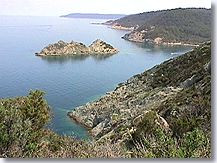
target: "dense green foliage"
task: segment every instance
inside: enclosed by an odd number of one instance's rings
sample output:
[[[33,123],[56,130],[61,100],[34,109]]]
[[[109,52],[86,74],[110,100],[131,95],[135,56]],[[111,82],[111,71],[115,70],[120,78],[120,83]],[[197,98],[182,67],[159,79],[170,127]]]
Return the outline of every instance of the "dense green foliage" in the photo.
[[[204,64],[205,66],[211,59],[211,42],[207,42],[201,46],[196,48],[192,51],[185,54],[175,59],[170,59],[172,60],[167,61],[162,64],[155,67],[156,69],[153,74],[153,80],[150,81],[150,86],[152,86],[152,88],[160,87],[173,86],[179,86],[181,82],[182,82],[191,77],[194,75],[198,78],[198,81],[206,77],[210,77],[209,72],[205,70]]]
[[[203,131],[196,128],[193,131],[185,133],[184,136],[178,139],[172,136],[161,129],[157,128],[158,129],[153,130],[151,135],[139,135],[142,137],[138,140],[134,142],[134,149],[132,150],[131,157],[146,158],[196,158],[211,157],[210,152],[211,148],[210,145],[210,139],[209,135],[204,132]]]
[[[49,121],[50,117],[50,110],[46,102],[43,98],[43,92],[37,91],[33,92],[30,92],[29,96],[12,99],[4,99],[0,101],[0,141],[0,155],[7,157],[20,157],[18,156],[24,157],[29,155],[37,149],[37,143],[41,137],[43,133],[43,126]]]
[[[211,86],[210,79],[204,79],[194,86],[187,89],[182,90],[179,94],[167,100],[158,107],[153,109],[153,111],[146,115],[139,125],[135,127],[138,129],[133,133],[132,138],[128,143],[134,144],[133,153],[136,157],[177,157],[181,158],[198,157],[211,157],[211,95],[210,97],[211,90]],[[161,128],[155,123],[157,118],[156,115],[158,114],[166,120],[170,127],[169,132]]]
[[[140,32],[144,30],[148,32],[144,36],[145,39],[154,39],[158,37],[162,37],[164,42],[178,42],[180,41],[186,43],[201,43],[207,41],[211,39],[211,19],[212,21],[211,13],[211,9],[195,8],[185,8],[187,9],[177,8],[179,9],[164,10],[160,11],[146,12],[138,14],[127,16],[123,18],[117,20],[112,23],[114,24],[118,24],[122,26],[131,27],[136,27],[136,31]]]

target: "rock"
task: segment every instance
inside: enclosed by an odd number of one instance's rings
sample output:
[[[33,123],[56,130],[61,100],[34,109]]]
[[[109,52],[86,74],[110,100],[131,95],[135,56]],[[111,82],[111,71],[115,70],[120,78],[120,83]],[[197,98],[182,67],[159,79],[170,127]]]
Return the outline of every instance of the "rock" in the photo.
[[[103,121],[103,118],[101,117],[96,116],[98,115],[94,115],[93,124],[94,128],[96,126]]]
[[[103,130],[106,125],[106,122],[104,121],[100,123],[95,127],[91,130],[91,134],[95,137],[97,137]]]
[[[158,115],[158,123],[160,124],[161,128],[165,129],[167,132],[170,128],[169,127],[169,125],[166,120],[162,117]]]
[[[109,44],[101,40],[97,39],[97,40],[93,42],[90,46],[87,46],[82,43],[80,43],[72,41],[69,43],[65,42],[61,40],[56,43],[49,45],[41,50],[41,52],[37,53],[36,52],[36,56],[61,56],[68,55],[75,56],[80,55],[84,56],[95,55],[110,55],[118,53],[118,50]]]
[[[161,44],[162,42],[162,38],[158,37],[154,39],[154,43],[157,44]]]
[[[179,85],[183,88],[187,88],[191,86],[200,80],[201,78],[195,75],[193,75],[193,76],[187,79]]]
[[[88,128],[93,128],[94,124],[93,126],[93,119],[92,121],[93,117],[92,119],[90,114],[89,116],[81,113],[82,112],[73,111],[71,112],[69,112],[68,115],[70,118],[79,123],[83,125]]]
[[[133,32],[126,34],[122,37],[124,39],[129,41],[142,43],[145,42],[144,35],[145,37],[145,34],[140,32],[133,31]]]
[[[204,69],[210,73],[211,75],[211,62],[208,62],[204,67]]]

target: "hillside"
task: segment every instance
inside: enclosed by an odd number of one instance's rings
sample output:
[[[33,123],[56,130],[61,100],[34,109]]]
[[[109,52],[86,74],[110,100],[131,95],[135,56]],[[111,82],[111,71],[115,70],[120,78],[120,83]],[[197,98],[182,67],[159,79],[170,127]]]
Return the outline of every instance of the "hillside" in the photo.
[[[211,158],[211,50],[211,42],[207,42],[191,51],[176,58],[167,61],[131,78],[125,82],[118,85],[116,89],[97,100],[86,104],[71,111],[68,115],[75,120],[87,127],[93,136],[93,140],[87,141],[77,140],[73,138],[64,136],[60,136],[44,128],[51,118],[50,108],[47,103],[43,98],[44,93],[39,91],[31,91],[28,96],[8,99],[0,99],[0,157],[8,157],[73,158],[139,158],[143,157],[154,158]]]
[[[174,59],[171,59],[141,74],[136,75],[125,82],[120,84],[115,90],[107,93],[106,95],[95,101],[79,107],[69,113],[69,116],[80,123],[89,128],[91,134],[100,141],[104,141],[105,139],[109,139],[114,143],[123,143],[131,149],[135,142],[141,145],[139,141],[154,141],[149,143],[155,143],[155,139],[160,137],[154,137],[155,134],[159,134],[159,129],[168,136],[167,139],[178,139],[177,144],[184,139],[185,135],[198,129],[202,132],[207,134],[207,136],[211,136],[211,85],[210,65],[211,55],[211,43],[207,43],[195,49],[194,50]],[[171,157],[171,156],[161,153],[159,153],[160,157]],[[145,147],[148,150],[142,155],[148,157],[149,148]],[[156,151],[153,151],[152,155],[158,157]],[[154,144],[148,144],[151,146]],[[211,151],[205,151],[209,153]],[[179,157],[177,152],[177,157]]]
[[[198,44],[211,39],[211,9],[197,8],[179,8],[175,9],[165,10],[158,11],[146,12],[138,14],[132,15],[127,16],[111,22],[109,24],[114,28],[119,28],[121,27],[126,28],[133,29],[133,31],[123,36],[123,38],[130,41],[141,42],[149,42],[157,44],[171,44],[175,43],[190,44]]]
[[[123,17],[127,15],[119,14],[105,14],[89,13],[72,13],[70,14],[69,14],[61,16],[61,17],[72,18],[81,18],[96,19],[118,19]]]

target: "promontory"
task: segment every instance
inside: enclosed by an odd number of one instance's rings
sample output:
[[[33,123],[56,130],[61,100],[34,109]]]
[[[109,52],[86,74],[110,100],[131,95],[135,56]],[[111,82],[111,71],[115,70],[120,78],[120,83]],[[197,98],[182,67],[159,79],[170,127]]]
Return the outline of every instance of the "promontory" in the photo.
[[[38,56],[62,56],[69,55],[73,56],[80,55],[84,56],[97,55],[110,55],[118,53],[118,49],[115,48],[111,45],[99,39],[96,39],[91,45],[87,46],[82,43],[72,41],[69,43],[62,41],[58,41],[57,43],[51,44],[41,50],[41,52],[35,54]]]

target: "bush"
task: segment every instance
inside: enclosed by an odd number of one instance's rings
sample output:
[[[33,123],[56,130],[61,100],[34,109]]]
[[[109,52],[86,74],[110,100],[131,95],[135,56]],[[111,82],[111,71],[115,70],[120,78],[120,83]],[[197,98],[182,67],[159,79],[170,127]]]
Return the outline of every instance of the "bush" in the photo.
[[[112,144],[108,141],[101,143],[92,141],[88,142],[77,140],[71,137],[63,136],[58,135],[48,129],[44,129],[44,127],[50,119],[50,109],[47,103],[43,98],[44,93],[40,91],[31,91],[27,97],[22,97],[11,99],[6,99],[0,100],[0,157],[21,158],[25,157],[32,158],[94,158],[99,157],[104,158],[125,157],[122,147],[118,144]]]
[[[4,157],[23,157],[30,156],[33,152],[37,150],[37,144],[41,138],[43,132],[43,128],[50,119],[50,109],[46,102],[43,98],[44,93],[40,91],[31,91],[27,97],[21,97],[13,99],[4,99],[0,101],[0,155]]]
[[[131,157],[142,158],[195,158],[211,158],[210,135],[208,134],[203,132],[203,131],[196,128],[192,131],[191,132],[187,132],[184,136],[178,139],[175,137],[173,137],[161,129],[159,128],[155,130],[155,132],[151,135],[145,135],[141,137],[139,141],[134,141],[134,148],[132,148],[132,152]]]

